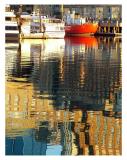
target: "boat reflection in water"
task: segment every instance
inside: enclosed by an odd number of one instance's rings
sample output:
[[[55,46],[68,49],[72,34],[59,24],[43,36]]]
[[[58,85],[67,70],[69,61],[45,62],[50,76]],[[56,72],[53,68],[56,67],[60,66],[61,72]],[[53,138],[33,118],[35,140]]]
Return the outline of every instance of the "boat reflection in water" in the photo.
[[[99,38],[97,39],[93,37],[87,38],[82,38],[72,37],[70,38],[61,39],[35,40],[23,40],[19,49],[15,55],[10,54],[12,49],[6,51],[6,120],[6,155],[121,155],[121,39],[105,38]]]
[[[97,39],[94,37],[79,37],[75,36],[77,37],[65,37],[66,42],[67,40],[71,42],[70,43],[72,44],[72,46],[78,45],[81,46],[82,45],[90,47],[97,47],[98,45]]]

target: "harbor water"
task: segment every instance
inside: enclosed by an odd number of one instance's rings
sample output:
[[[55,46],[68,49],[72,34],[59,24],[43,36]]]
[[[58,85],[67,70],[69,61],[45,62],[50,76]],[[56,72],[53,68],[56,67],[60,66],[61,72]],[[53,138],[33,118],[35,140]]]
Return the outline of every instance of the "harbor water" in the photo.
[[[23,40],[19,43],[5,43],[6,59],[6,65],[5,69],[6,75],[6,149],[6,155],[122,155],[122,142],[121,138],[122,133],[121,129],[122,123],[122,118],[121,114],[122,110],[121,98],[122,94],[121,57],[121,49],[122,43],[120,38],[102,37],[97,38],[93,37],[68,37],[64,39],[29,40],[29,39]]]

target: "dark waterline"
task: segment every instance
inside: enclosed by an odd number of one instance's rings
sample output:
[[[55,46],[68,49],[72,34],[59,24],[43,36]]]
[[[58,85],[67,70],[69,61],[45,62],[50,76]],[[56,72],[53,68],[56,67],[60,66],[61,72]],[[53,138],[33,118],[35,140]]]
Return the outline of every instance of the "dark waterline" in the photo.
[[[24,40],[19,44],[6,44],[6,96],[6,155],[121,155],[121,96],[122,92],[121,79],[121,39],[117,38],[96,38],[92,37],[88,38],[74,38],[47,40]]]

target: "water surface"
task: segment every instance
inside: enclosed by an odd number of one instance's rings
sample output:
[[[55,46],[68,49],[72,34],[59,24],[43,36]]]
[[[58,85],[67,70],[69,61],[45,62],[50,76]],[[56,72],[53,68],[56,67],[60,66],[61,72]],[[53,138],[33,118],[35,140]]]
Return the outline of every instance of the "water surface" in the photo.
[[[53,39],[43,40],[22,40],[20,44],[6,44],[6,96],[6,155],[121,155],[121,81],[121,39],[117,38],[96,38],[92,37],[86,38],[80,38]]]

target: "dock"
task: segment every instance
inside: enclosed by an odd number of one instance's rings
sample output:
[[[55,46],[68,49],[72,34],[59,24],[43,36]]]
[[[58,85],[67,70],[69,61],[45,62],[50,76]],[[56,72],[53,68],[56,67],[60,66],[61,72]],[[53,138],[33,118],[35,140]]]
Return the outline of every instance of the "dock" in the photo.
[[[110,21],[106,21],[108,22],[100,22],[99,25],[97,32],[96,31],[95,36],[118,36],[116,37],[122,36],[122,23],[121,23],[117,21],[116,22]]]
[[[46,39],[47,38],[45,34],[43,33],[36,33],[22,34],[21,32],[20,37],[20,39]]]
[[[20,34],[20,39],[60,39],[64,38],[64,33],[60,33],[62,34],[56,32],[55,34],[55,32],[51,33],[46,33],[42,32],[44,33],[32,33],[24,34]]]

